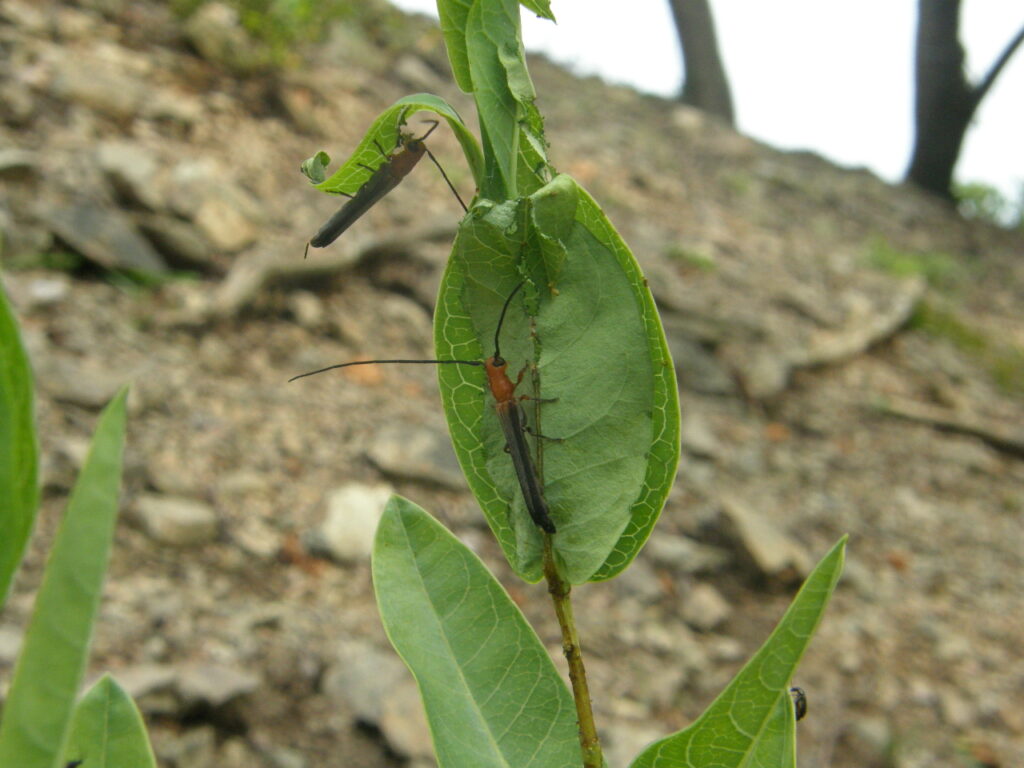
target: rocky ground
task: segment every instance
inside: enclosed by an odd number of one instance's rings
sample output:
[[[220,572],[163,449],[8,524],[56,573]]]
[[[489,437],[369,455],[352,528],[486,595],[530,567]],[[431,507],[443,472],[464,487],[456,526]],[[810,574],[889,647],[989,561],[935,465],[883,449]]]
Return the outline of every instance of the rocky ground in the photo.
[[[308,188],[296,169],[320,147],[341,158],[379,111],[407,92],[434,91],[471,116],[471,105],[449,79],[439,33],[425,22],[379,12],[338,27],[298,65],[268,70],[238,57],[240,29],[224,8],[212,4],[184,26],[147,3],[5,1],[0,8],[0,211],[6,288],[15,303],[37,375],[45,496],[37,536],[0,627],[0,681],[8,675],[52,533],[101,406],[124,380],[133,380],[123,515],[95,643],[92,672],[110,670],[138,697],[164,767],[430,765],[414,686],[383,638],[372,597],[366,542],[382,498],[394,489],[430,509],[486,559],[559,657],[558,634],[542,589],[513,580],[453,464],[430,370],[359,370],[288,385],[294,373],[361,355],[429,355],[431,304],[460,210],[426,164],[333,247],[302,261],[302,246],[337,204]],[[572,76],[542,60],[531,62],[556,166],[587,185],[634,249],[663,309],[682,389],[684,453],[675,489],[648,547],[621,579],[577,589],[577,611],[610,766],[622,766],[645,742],[690,723],[766,636],[796,590],[794,578],[846,531],[850,536],[847,572],[796,680],[809,693],[810,713],[799,727],[802,766],[1014,766],[1024,764],[1024,533],[1024,312],[1024,236],[961,218],[941,203],[807,154],[779,153],[671,103]],[[452,138],[439,131],[430,143],[462,190],[473,191]],[[125,274],[140,267],[166,276],[145,286]]]

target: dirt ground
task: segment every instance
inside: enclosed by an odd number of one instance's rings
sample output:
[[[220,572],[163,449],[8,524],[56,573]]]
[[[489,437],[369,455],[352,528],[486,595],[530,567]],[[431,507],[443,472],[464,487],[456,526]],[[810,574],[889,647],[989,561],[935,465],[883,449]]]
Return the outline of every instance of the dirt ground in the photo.
[[[334,490],[386,486],[429,509],[486,559],[558,658],[558,632],[542,587],[520,584],[511,575],[464,484],[451,476],[433,370],[377,370],[286,385],[295,373],[357,356],[429,356],[432,301],[461,211],[426,163],[333,247],[302,261],[303,244],[337,206],[300,177],[298,164],[321,147],[341,159],[378,112],[406,93],[432,91],[450,100],[471,125],[472,105],[450,80],[439,33],[426,22],[384,13],[337,26],[326,41],[283,70],[248,72],[216,43],[240,32],[228,13],[208,13],[183,26],[156,4],[5,2],[0,12],[0,202],[5,284],[18,312],[37,376],[45,501],[33,546],[0,626],[0,684],[7,679],[52,534],[102,404],[126,380],[133,381],[121,519],[90,672],[112,671],[139,697],[162,765],[304,767],[430,764],[412,693],[377,621],[367,559],[333,560],[322,529]],[[963,218],[942,202],[808,154],[778,152],[676,104],[570,74],[540,59],[530,61],[555,165],[587,186],[638,256],[662,310],[680,380],[684,447],[677,482],[650,544],[621,579],[575,590],[597,714],[612,765],[624,765],[643,744],[691,722],[765,638],[796,590],[791,571],[759,565],[734,525],[739,510],[778,533],[804,560],[818,560],[843,533],[850,533],[847,571],[795,681],[809,693],[810,713],[799,725],[800,766],[1024,766],[1024,311],[1024,235]],[[213,527],[172,543],[155,524],[165,503],[198,507]],[[461,190],[473,191],[452,136],[439,130],[430,143]],[[166,279],[144,287],[117,272],[156,257],[166,265]],[[97,232],[68,225],[68,211],[87,212]],[[412,444],[429,446],[410,471]]]

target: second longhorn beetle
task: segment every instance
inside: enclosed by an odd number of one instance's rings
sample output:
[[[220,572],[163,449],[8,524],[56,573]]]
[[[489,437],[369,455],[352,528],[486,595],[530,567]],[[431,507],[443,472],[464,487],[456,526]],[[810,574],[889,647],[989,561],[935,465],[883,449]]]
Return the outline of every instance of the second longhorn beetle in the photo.
[[[293,377],[290,381],[344,367],[372,364],[458,364],[484,367],[487,377],[488,385],[495,402],[496,411],[524,500],[532,521],[549,535],[557,532],[543,493],[541,481],[530,453],[530,448],[525,436],[528,427],[520,400],[530,398],[529,394],[516,397],[515,391],[526,369],[521,370],[514,384],[507,374],[508,362],[500,355],[500,332],[511,301],[525,283],[521,281],[506,298],[495,330],[494,354],[485,360],[438,360],[396,359],[357,361],[333,365]]]
[[[425,139],[440,125],[438,120],[425,121],[432,126],[423,136],[415,137],[400,131],[395,151],[389,155],[374,138],[374,144],[385,159],[376,169],[362,166],[371,171],[371,175],[359,189],[318,231],[307,243],[306,253],[309,247],[322,248],[332,243],[380,200],[396,187],[412,170],[426,154],[438,168],[442,176],[464,210],[468,209],[437,159],[425,144]]]

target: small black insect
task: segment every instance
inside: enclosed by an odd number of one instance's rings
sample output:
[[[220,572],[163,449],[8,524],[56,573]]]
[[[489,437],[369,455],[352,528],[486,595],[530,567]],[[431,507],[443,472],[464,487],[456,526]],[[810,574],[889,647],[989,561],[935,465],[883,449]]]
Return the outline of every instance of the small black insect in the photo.
[[[77,768],[83,764],[85,761],[80,759],[78,760],[69,761],[64,768]]]
[[[799,721],[805,717],[807,713],[807,697],[805,692],[802,688],[794,686],[790,688],[789,692],[793,700],[795,720]]]

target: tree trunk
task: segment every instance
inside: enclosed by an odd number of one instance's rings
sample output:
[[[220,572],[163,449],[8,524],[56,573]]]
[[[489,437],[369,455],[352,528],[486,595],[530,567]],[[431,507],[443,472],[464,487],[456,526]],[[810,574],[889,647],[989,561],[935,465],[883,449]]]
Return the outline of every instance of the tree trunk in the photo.
[[[731,92],[718,49],[714,24],[708,0],[670,0],[684,59],[685,73],[684,86],[680,100],[717,116],[733,127],[735,123]]]
[[[979,104],[1006,63],[1024,38],[1024,29],[1020,30],[978,85],[973,87],[966,79],[963,68],[964,52],[959,40],[959,24],[960,0],[920,0],[915,59],[915,145],[906,178],[921,188],[947,199],[952,199],[952,176],[966,132]]]
[[[951,186],[953,170],[959,155],[963,139],[976,106],[974,95],[963,73],[964,52],[958,38],[960,0],[919,0],[919,14],[915,58],[915,117],[916,127],[915,144],[907,178],[923,189],[952,200]]]

